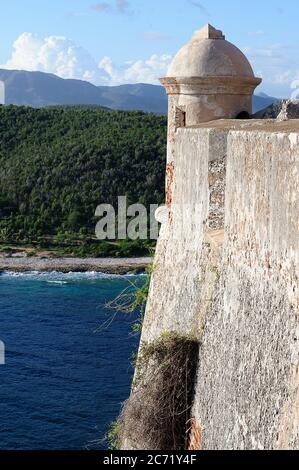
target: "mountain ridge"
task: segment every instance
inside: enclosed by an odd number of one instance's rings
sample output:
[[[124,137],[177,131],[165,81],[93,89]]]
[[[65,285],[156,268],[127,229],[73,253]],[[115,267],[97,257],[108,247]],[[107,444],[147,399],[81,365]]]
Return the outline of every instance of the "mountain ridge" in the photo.
[[[64,79],[53,74],[41,72],[32,72],[20,70],[12,70],[0,69],[0,80],[5,82],[6,98],[6,104],[22,105],[36,107],[42,107],[60,105],[89,105],[107,107],[116,110],[137,110],[147,112],[152,112],[158,114],[165,114],[167,111],[167,96],[162,86],[139,83],[135,84],[127,84],[115,86],[96,86],[86,81],[74,79]],[[254,96],[253,103],[253,112],[256,112],[270,105],[278,99],[261,93]]]

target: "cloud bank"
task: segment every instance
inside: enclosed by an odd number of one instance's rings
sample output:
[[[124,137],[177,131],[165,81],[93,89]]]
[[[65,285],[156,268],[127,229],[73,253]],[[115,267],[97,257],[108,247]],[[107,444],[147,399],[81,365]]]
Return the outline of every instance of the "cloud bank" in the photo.
[[[250,61],[254,69],[256,75],[262,77],[264,87],[271,88],[276,96],[284,98],[295,97],[299,97],[299,68],[298,61],[293,60],[293,46],[290,46],[282,44],[270,44],[269,46],[258,48],[246,47],[243,51]]]
[[[13,49],[10,59],[4,64],[0,65],[0,68],[35,71],[40,71],[48,73],[53,73],[63,78],[69,78],[89,81],[96,85],[119,85],[127,83],[136,83],[159,84],[158,78],[166,75],[172,56],[165,54],[153,54],[148,58],[129,61],[122,64],[115,64],[111,57],[95,58],[86,50],[70,39],[63,36],[40,37],[28,32],[23,32],[13,44]],[[256,75],[264,78],[263,87],[269,93],[279,97],[299,97],[299,67],[298,60],[291,59],[294,54],[293,47],[280,44],[273,44],[266,47],[260,48],[247,47],[243,50],[252,63]],[[144,34],[144,39],[154,42],[162,39],[159,32],[151,31]]]
[[[2,68],[11,69],[16,69],[54,73],[63,78],[78,78],[93,81],[95,78],[95,73],[97,66],[95,61],[86,50],[76,44],[72,41],[62,36],[50,36],[42,39],[28,32],[23,32],[13,44],[13,50],[11,58],[5,64],[1,65]]]
[[[170,64],[172,57],[168,55],[157,55],[153,54],[148,60],[140,60],[127,62],[123,67],[116,67],[110,57],[106,57],[100,61],[99,68],[106,73],[106,77],[102,77],[102,80],[106,81],[106,84],[111,83],[115,84],[130,83],[139,83],[158,84],[158,78],[165,75]]]
[[[140,60],[130,61],[121,66],[115,65],[110,57],[104,57],[100,61],[96,61],[85,49],[77,45],[74,41],[62,36],[51,36],[42,38],[27,32],[23,32],[13,44],[13,51],[9,60],[4,64],[0,65],[0,68],[34,71],[40,71],[48,73],[53,73],[63,78],[68,78],[86,80],[98,85],[117,85],[127,83],[136,83],[140,82],[152,84],[158,84],[158,78],[166,73],[172,57],[168,55],[158,55],[154,54],[146,60]],[[127,3],[123,1],[123,6]]]

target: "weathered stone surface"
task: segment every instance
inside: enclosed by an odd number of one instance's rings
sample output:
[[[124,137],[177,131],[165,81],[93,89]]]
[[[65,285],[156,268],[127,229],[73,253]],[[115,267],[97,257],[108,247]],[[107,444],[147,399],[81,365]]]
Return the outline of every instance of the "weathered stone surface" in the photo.
[[[290,120],[286,121],[279,121],[275,119],[257,119],[245,120],[221,119],[210,122],[202,123],[195,126],[191,126],[191,128],[196,129],[212,129],[216,132],[216,129],[225,130],[234,130],[255,131],[275,133],[299,133],[299,119]],[[217,158],[217,155],[214,157]]]
[[[209,162],[209,172],[208,176],[209,186],[210,199],[209,204],[209,216],[207,224],[210,230],[221,230],[224,226],[224,212],[225,190],[226,164],[227,158],[225,154],[224,156],[218,159]]]
[[[163,225],[155,259],[155,264],[141,341],[148,342],[160,336],[161,332],[172,331],[196,336],[201,343],[193,416],[201,433],[201,448],[206,449],[299,449],[299,337],[298,260],[299,120],[286,123],[273,121],[216,121],[210,130],[207,124],[191,129],[180,129],[177,134],[174,169],[173,200],[168,222]],[[214,190],[214,170],[211,174],[211,163],[221,168],[221,203],[224,217],[223,228],[212,230],[208,222],[214,212],[212,194]],[[191,225],[184,223],[181,238],[176,238],[182,220],[177,205],[180,201],[190,206]],[[227,161],[227,169],[221,166]]]
[[[192,39],[194,41],[198,41],[204,39],[225,39],[225,37],[222,32],[222,31],[216,29],[212,26],[210,24],[206,24],[205,26],[198,31],[195,32]]]
[[[173,173],[174,182],[172,190],[171,205],[167,222],[162,225],[157,247],[147,309],[142,336],[142,341],[148,342],[158,337],[162,332],[174,330],[187,335],[191,330],[195,313],[195,305],[199,303],[198,280],[198,268],[204,236],[204,223],[207,219],[209,198],[208,177],[210,137],[210,131],[205,129],[200,132],[185,129],[181,129],[177,132],[182,136],[177,143]],[[196,158],[199,146],[201,150],[201,158]],[[189,157],[186,161],[185,154]]]
[[[202,449],[299,449],[299,367],[298,250],[299,134],[292,134],[249,132],[230,132],[228,139],[228,159],[226,189],[226,231],[222,257],[218,268],[220,277],[203,335],[199,361],[197,390],[194,405],[194,416],[203,430]]]
[[[151,342],[167,331],[195,337],[200,343],[196,389],[191,419],[190,448],[215,449],[299,449],[299,307],[298,303],[299,251],[298,221],[299,161],[299,120],[289,118],[296,116],[296,110],[290,102],[261,114],[262,119],[234,120],[240,112],[251,113],[252,94],[260,79],[255,78],[249,62],[241,52],[222,38],[222,34],[209,25],[193,36],[193,40],[179,51],[170,68],[169,76],[161,80],[169,95],[167,172],[166,185],[166,209],[158,214],[162,227],[157,247],[141,341],[145,343]]]
[[[210,25],[205,25],[203,28],[193,34],[191,41],[182,47],[176,55],[168,70],[167,76],[172,77],[213,77],[217,76],[224,77],[230,76],[245,77],[253,78],[254,76],[252,68],[245,55],[235,46],[226,40],[222,32],[217,30]]]

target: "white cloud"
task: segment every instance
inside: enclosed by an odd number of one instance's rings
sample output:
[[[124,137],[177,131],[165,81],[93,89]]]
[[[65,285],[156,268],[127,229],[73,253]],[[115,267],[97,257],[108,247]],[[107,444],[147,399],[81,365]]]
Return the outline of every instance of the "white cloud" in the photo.
[[[39,71],[53,73],[63,78],[73,78],[93,80],[95,77],[95,72],[97,68],[95,60],[91,57],[89,53],[81,47],[76,45],[73,41],[61,36],[51,36],[42,39],[30,33],[24,32],[13,44],[13,52],[11,57],[6,64],[1,65],[2,68],[11,69],[20,69],[32,71]]]
[[[105,2],[100,2],[102,3],[97,3],[90,6],[91,9],[97,12],[102,13],[106,13],[112,11],[112,9],[111,5]]]
[[[13,45],[13,51],[11,57],[6,63],[0,66],[0,68],[34,71],[40,71],[49,73],[53,73],[63,78],[72,78],[86,80],[98,85],[102,84],[113,85],[128,83],[159,83],[157,79],[167,73],[166,72],[171,60],[171,56],[163,54],[159,55],[154,54],[149,59],[130,61],[120,66],[116,66],[110,57],[104,57],[99,63],[83,48],[77,45],[74,41],[62,36],[50,36],[45,38],[41,38],[30,33],[26,32],[19,36]]]
[[[297,74],[294,80],[292,81],[291,86],[292,91],[291,98],[294,99],[299,99],[299,69],[297,73]]]
[[[263,48],[256,48],[248,47],[244,49],[245,54],[246,54],[253,60],[258,61],[259,59],[271,61],[269,62],[273,65],[273,61],[280,62],[281,64],[285,63],[286,57],[286,47],[281,44],[273,44]]]
[[[170,38],[167,35],[159,31],[147,31],[143,33],[143,37],[145,40],[152,41],[162,41],[167,40]]]
[[[294,76],[294,71],[288,70],[286,70],[282,72],[277,74],[273,77],[273,81],[275,84],[284,85],[291,85],[295,77]]]
[[[104,75],[103,77],[102,75],[102,81],[107,82],[111,81],[111,84],[115,85],[114,84],[119,82],[119,74],[117,70],[116,70],[112,61],[110,57],[105,57],[100,61],[99,65],[99,69],[103,71]]]
[[[15,68],[20,69],[26,68],[26,70],[36,70],[40,48],[42,47],[42,42],[38,38],[33,36],[33,34],[24,32],[25,33],[21,34],[13,44],[13,48],[14,50],[11,57],[6,64],[2,66],[9,69]]]
[[[264,34],[266,33],[262,30],[258,30],[256,31],[252,31],[248,32],[248,35],[252,37],[257,37],[266,35]]]
[[[282,44],[273,44],[262,48],[250,48],[250,47],[243,49],[244,53],[250,60],[257,75],[262,77],[264,86],[270,87],[277,96],[286,97],[290,97],[292,94],[292,89],[296,88],[295,81],[299,79],[299,66],[297,61],[292,58],[293,47]]]
[[[106,73],[106,82],[113,85],[116,85],[124,83],[139,83],[158,84],[158,78],[165,75],[170,64],[172,57],[168,55],[158,55],[154,54],[148,60],[140,60],[127,62],[125,66],[121,67],[116,67],[110,58],[106,57],[99,63],[99,67]]]
[[[132,13],[128,0],[115,0],[114,5],[105,1],[90,5],[90,8],[95,11],[99,13],[113,13],[113,12],[121,14],[128,14]]]

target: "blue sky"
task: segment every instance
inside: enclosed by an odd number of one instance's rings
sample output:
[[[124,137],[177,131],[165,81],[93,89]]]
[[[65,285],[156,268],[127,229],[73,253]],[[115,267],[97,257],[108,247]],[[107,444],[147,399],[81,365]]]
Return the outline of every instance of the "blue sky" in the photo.
[[[43,71],[55,73],[65,78],[85,79],[97,84],[114,84],[140,82],[157,83],[157,78],[165,74],[172,56],[191,38],[193,32],[208,22],[223,31],[228,39],[246,53],[254,68],[256,74],[265,80],[259,90],[279,97],[290,96],[299,85],[299,0],[251,1],[243,4],[235,0],[49,0],[11,0],[1,4],[0,55],[0,67]]]

